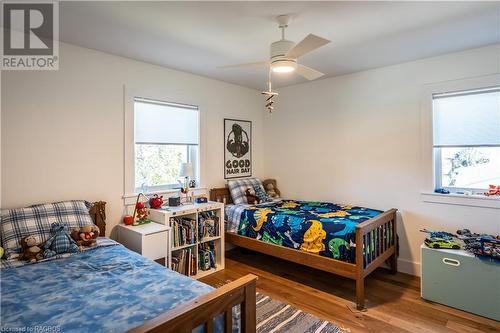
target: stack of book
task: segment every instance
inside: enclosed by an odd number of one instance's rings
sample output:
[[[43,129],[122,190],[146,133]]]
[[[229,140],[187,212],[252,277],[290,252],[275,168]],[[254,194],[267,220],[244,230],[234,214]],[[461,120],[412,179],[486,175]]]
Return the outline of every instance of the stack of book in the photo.
[[[195,254],[191,247],[186,249],[178,250],[172,254],[172,265],[171,269],[180,273],[188,276],[192,276],[197,274],[197,267]]]
[[[220,220],[218,216],[216,216],[214,211],[209,211],[207,212],[203,212],[198,215],[198,229],[199,239],[202,239],[206,237],[210,237],[219,236],[219,226]]]
[[[192,219],[186,218],[171,218],[171,228],[173,236],[173,243],[172,245],[174,248],[177,247],[196,243],[196,221]]]

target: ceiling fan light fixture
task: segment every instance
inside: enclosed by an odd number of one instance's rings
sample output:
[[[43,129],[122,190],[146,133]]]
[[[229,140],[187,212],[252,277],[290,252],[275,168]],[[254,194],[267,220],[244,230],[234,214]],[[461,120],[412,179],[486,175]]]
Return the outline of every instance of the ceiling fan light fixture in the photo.
[[[291,60],[278,60],[271,63],[271,68],[274,73],[288,73],[293,72],[297,68],[297,64],[295,61]]]

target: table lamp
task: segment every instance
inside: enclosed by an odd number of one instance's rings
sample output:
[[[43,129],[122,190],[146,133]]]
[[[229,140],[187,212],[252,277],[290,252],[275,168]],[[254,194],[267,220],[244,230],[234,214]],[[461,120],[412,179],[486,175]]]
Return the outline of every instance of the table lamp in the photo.
[[[184,181],[183,188],[181,188],[181,192],[186,195],[186,202],[188,202],[189,183],[189,179],[190,177],[194,177],[193,168],[191,163],[182,163],[180,167],[179,173],[179,177],[184,177]]]

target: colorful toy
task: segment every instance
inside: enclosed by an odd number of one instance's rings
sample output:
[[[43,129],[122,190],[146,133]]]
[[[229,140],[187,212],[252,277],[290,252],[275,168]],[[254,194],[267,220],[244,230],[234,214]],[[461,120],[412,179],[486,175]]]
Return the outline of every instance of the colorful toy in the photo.
[[[428,233],[430,238],[439,238],[447,240],[452,240],[452,239],[457,236],[448,232],[442,231],[433,231],[425,229],[421,229],[420,232]]]
[[[80,251],[80,249],[76,243],[71,237],[65,224],[57,222],[53,222],[50,230],[51,236],[46,242],[44,248],[43,254],[44,258],[49,258],[54,256],[58,254],[67,253],[75,253]]]
[[[434,238],[426,238],[424,242],[429,248],[442,249],[453,249],[458,250],[461,248],[459,244],[455,241],[451,239],[438,238],[436,237]]]
[[[449,194],[450,192],[450,191],[443,188],[438,188],[433,192],[441,194]]]
[[[163,200],[163,196],[158,196],[156,193],[154,196],[149,199],[149,202],[150,208],[155,209],[160,209],[162,206],[164,202]]]
[[[81,249],[84,247],[93,247],[97,245],[97,241],[96,240],[99,235],[99,227],[95,226],[85,226],[81,228],[74,228],[71,233],[72,238]]]
[[[488,192],[483,193],[487,196],[489,196],[500,195],[500,185],[489,185],[489,189]]]
[[[136,202],[133,217],[134,222],[133,225],[141,225],[146,224],[151,222],[152,221],[148,219],[149,212],[144,202],[140,201],[141,197],[145,198],[147,201],[148,199],[143,193],[139,193]]]

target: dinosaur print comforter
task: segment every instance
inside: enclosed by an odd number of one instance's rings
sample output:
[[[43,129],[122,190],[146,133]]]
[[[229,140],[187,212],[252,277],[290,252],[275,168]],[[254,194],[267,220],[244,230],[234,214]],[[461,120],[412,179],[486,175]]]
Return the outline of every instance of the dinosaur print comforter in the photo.
[[[279,245],[352,263],[356,262],[354,246],[356,225],[380,214],[382,211],[360,207],[322,202],[312,202],[288,200],[277,202],[269,203],[246,207],[241,214],[237,233],[244,236]]]

